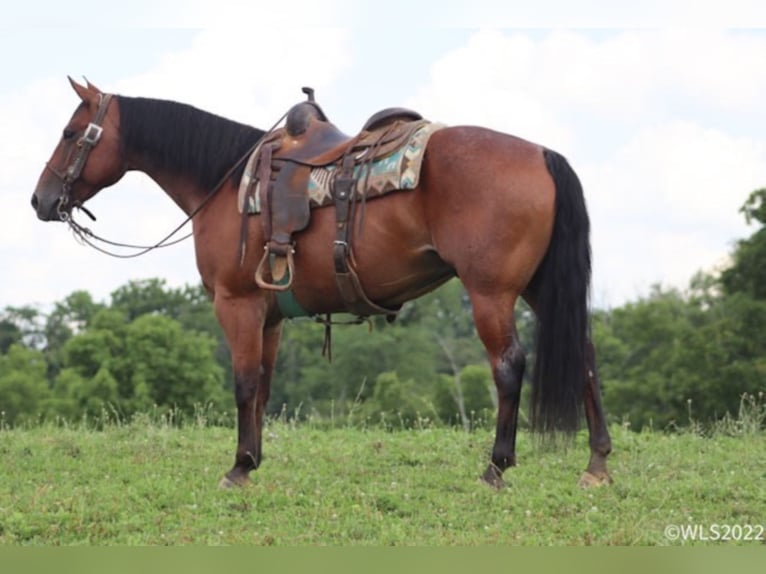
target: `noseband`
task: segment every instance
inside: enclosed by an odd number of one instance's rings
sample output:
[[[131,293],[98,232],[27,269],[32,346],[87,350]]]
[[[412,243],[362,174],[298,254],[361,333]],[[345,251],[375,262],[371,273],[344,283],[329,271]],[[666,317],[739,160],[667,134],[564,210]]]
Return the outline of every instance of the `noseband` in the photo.
[[[63,172],[46,163],[46,169],[55,175],[62,183],[61,192],[57,206],[57,213],[62,221],[69,220],[72,207],[77,207],[82,210],[94,220],[96,219],[88,210],[83,207],[81,202],[72,201],[71,192],[73,186],[80,178],[89,154],[99,141],[102,135],[103,129],[102,125],[110,102],[113,96],[112,94],[99,94],[99,106],[93,121],[89,123],[81,137],[77,141],[74,155],[71,162]]]

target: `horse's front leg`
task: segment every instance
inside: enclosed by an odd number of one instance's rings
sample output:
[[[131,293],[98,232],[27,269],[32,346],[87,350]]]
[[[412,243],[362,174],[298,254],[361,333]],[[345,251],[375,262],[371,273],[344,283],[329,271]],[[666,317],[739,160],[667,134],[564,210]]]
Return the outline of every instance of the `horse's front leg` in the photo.
[[[234,465],[220,482],[220,487],[229,487],[249,483],[249,472],[259,467],[262,458],[262,432],[266,405],[270,391],[270,382],[275,363],[281,330],[281,323],[266,327],[266,306],[260,298],[218,300],[216,296],[216,312],[230,346],[235,387],[234,391],[237,410],[238,439]]]

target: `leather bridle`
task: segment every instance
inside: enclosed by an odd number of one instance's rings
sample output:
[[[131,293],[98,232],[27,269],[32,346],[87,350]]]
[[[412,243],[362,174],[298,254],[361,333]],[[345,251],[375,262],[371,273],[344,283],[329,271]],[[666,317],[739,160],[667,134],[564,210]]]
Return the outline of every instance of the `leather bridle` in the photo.
[[[83,134],[77,141],[71,161],[64,171],[59,170],[47,162],[45,168],[57,177],[61,182],[61,192],[56,209],[59,217],[62,221],[69,221],[72,207],[77,207],[87,213],[91,218],[95,219],[91,213],[83,207],[81,201],[73,201],[71,192],[74,185],[80,178],[90,153],[100,140],[103,132],[102,125],[112,98],[113,94],[99,94],[99,106],[95,116],[85,129]]]

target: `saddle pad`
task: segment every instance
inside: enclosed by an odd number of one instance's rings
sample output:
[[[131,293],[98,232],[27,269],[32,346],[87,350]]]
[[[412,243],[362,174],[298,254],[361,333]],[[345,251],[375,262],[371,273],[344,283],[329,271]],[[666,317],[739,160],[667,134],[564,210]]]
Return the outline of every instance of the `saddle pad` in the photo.
[[[445,127],[444,124],[427,122],[414,132],[404,146],[387,156],[369,163],[364,162],[364,149],[357,158],[358,163],[354,169],[354,177],[358,179],[355,191],[359,197],[365,196],[369,198],[380,196],[395,190],[405,190],[414,189],[418,183],[424,152],[430,136],[435,132]],[[334,179],[339,167],[335,165],[311,168],[307,192],[312,207],[317,207],[333,203],[331,191]],[[251,161],[248,165],[240,183],[238,207],[241,213],[246,206],[248,214],[257,214],[261,212],[260,203],[260,195],[257,191],[245,201],[247,188],[252,175]],[[254,159],[261,150],[257,148],[250,159]]]

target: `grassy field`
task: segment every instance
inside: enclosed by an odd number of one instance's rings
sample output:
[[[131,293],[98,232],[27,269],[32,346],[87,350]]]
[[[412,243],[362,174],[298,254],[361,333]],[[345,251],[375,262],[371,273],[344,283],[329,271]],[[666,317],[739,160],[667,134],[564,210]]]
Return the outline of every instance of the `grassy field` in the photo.
[[[479,483],[493,438],[489,431],[466,432],[441,428],[389,432],[375,428],[325,430],[273,420],[267,427],[264,464],[248,488],[220,492],[216,483],[232,461],[235,436],[233,429],[191,424],[180,427],[140,419],[129,424],[113,424],[101,431],[50,426],[0,430],[0,543],[32,545],[193,544],[316,545],[640,545],[721,544],[710,539],[726,533],[710,529],[715,525],[738,527],[766,525],[766,434],[757,431],[734,437],[719,433],[707,439],[694,433],[632,432],[616,426],[612,429],[615,451],[610,460],[614,486],[584,491],[575,486],[588,458],[585,434],[578,435],[574,445],[559,450],[540,448],[528,434],[520,434],[518,449],[519,466],[506,472],[508,488],[497,492]],[[701,528],[695,540],[684,540],[666,529],[675,525]],[[763,541],[735,540],[729,543],[765,545]],[[731,530],[732,538],[742,538],[746,532]]]

